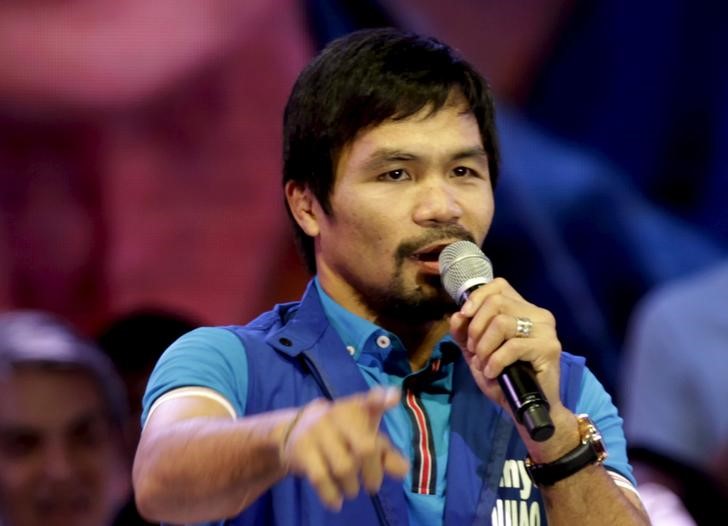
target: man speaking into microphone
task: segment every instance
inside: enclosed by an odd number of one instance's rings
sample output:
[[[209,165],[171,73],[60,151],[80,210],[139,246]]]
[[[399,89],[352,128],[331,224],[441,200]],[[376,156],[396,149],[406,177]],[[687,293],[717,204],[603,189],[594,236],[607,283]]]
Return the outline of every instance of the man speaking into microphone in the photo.
[[[441,283],[440,254],[455,242],[469,241],[479,253],[494,215],[493,190],[499,174],[493,103],[487,83],[471,66],[440,41],[389,29],[359,31],[332,42],[304,69],[293,88],[284,113],[284,194],[303,256],[313,278],[299,302],[279,305],[247,325],[198,329],[184,336],[166,351],[152,374],[145,398],[144,427],[134,466],[134,485],[139,508],[148,518],[170,523],[358,525],[525,524],[647,524],[627,459],[620,418],[609,397],[579,357],[562,352],[551,313],[525,300],[504,278],[486,279],[467,289],[467,299],[452,296]],[[525,384],[509,373],[514,367],[526,376]],[[540,417],[532,418],[531,401],[536,400]]]

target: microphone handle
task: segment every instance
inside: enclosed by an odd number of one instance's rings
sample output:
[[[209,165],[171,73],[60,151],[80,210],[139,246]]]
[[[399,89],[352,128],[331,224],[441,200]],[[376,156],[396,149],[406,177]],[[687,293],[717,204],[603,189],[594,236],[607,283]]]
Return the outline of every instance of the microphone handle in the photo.
[[[538,383],[531,362],[518,361],[505,367],[498,379],[499,384],[504,393],[507,400],[517,421],[526,428],[531,439],[540,442],[545,441],[553,435],[555,429],[549,411],[549,404]]]

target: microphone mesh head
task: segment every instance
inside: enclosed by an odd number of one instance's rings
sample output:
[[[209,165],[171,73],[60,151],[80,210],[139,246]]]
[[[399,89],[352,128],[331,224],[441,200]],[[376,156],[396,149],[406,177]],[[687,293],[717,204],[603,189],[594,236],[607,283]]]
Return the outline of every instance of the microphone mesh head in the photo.
[[[475,243],[468,241],[459,241],[446,246],[439,256],[439,264],[441,280],[446,291],[457,303],[462,303],[466,292],[473,287],[490,282],[493,278],[492,266],[490,261]]]

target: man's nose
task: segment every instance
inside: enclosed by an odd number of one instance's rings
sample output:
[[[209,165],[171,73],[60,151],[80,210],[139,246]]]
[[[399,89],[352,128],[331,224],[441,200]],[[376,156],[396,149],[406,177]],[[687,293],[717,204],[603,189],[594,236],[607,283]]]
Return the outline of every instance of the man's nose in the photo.
[[[48,477],[54,480],[64,480],[70,478],[74,471],[74,461],[72,451],[62,443],[49,443],[46,448],[44,462],[45,471]]]
[[[463,211],[457,190],[444,178],[434,178],[423,184],[419,190],[417,202],[414,215],[415,222],[422,224],[431,223],[453,223],[458,221],[462,217]]]

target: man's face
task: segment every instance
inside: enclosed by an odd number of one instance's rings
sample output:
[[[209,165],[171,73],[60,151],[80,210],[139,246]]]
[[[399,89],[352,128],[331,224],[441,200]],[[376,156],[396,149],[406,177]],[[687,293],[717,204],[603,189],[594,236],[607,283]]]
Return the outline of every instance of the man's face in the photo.
[[[119,445],[106,416],[108,412],[95,384],[85,373],[78,371],[60,371],[21,367],[0,377],[0,512],[8,526],[73,525],[101,526],[108,523],[125,490],[127,479]]]
[[[362,132],[343,149],[337,163],[331,201],[332,213],[327,217],[314,202],[317,220],[315,239],[318,275],[325,290],[346,307],[369,319],[393,319],[418,323],[438,319],[453,308],[453,302],[441,288],[437,258],[444,245],[460,239],[468,239],[481,244],[491,224],[494,204],[486,156],[476,119],[457,99],[432,115],[428,107],[407,119],[390,120]]]

